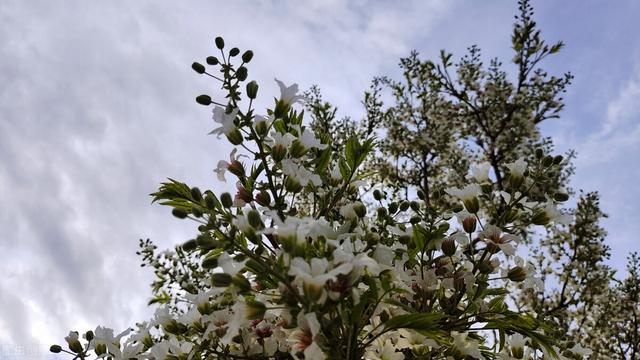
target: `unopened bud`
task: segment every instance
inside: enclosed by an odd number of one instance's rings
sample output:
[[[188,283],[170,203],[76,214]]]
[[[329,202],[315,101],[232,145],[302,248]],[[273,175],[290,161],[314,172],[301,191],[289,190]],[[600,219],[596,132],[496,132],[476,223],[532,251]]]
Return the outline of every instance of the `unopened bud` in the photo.
[[[409,206],[409,202],[407,201],[402,201],[404,202],[400,203],[399,207],[400,211],[404,212],[404,211],[408,210]]]
[[[378,201],[382,199],[382,192],[380,190],[376,189],[373,193],[374,199]]]
[[[297,139],[292,142],[290,149],[290,153],[292,157],[297,158],[298,158],[304,155],[309,150]]]
[[[391,214],[395,214],[398,210],[398,204],[395,202],[391,202],[388,206],[389,213]]]
[[[260,214],[257,210],[252,209],[248,212],[247,216],[248,222],[254,229],[258,229],[259,230],[263,228],[264,227]]]
[[[225,192],[220,195],[220,200],[222,204],[225,208],[229,208],[233,205],[233,201],[231,195],[227,192]]]
[[[60,353],[62,351],[62,347],[59,345],[52,345],[50,348],[50,352],[55,353]]]
[[[94,335],[93,331],[90,330],[85,333],[85,339],[88,341],[90,341],[94,339]]]
[[[463,202],[465,207],[469,213],[476,214],[479,210],[479,201],[477,197],[472,197],[474,198],[464,200]]]
[[[415,201],[411,201],[410,204],[410,208],[414,211],[419,211],[420,207],[419,203]]]
[[[232,48],[229,52],[229,56],[234,57],[238,55],[240,51],[237,47]]]
[[[525,270],[521,267],[520,266],[516,266],[508,271],[507,277],[512,281],[517,282],[521,282],[525,280],[527,276],[527,274]]]
[[[464,209],[462,205],[458,204],[454,204],[452,208],[452,212],[457,213],[463,210]]]
[[[387,212],[386,208],[382,207],[380,207],[377,209],[377,213],[378,217],[382,218],[386,217],[388,213]]]
[[[248,75],[248,71],[246,67],[242,66],[243,67],[239,67],[236,71],[236,78],[240,81],[244,81],[247,79]]]
[[[563,157],[562,155],[558,155],[553,158],[553,163],[554,165],[558,165],[563,162]]]
[[[425,198],[425,194],[423,190],[419,189],[418,191],[417,189],[417,195],[420,200],[424,200]]]
[[[179,208],[175,208],[172,210],[172,214],[176,217],[180,219],[183,219],[187,217],[188,215],[189,214],[185,211]]]
[[[251,285],[249,281],[244,276],[240,274],[235,274],[231,279],[232,284],[237,287],[240,292],[241,293],[245,293],[250,291],[251,289]]]
[[[442,244],[441,248],[443,252],[446,256],[452,256],[456,253],[457,246],[454,239],[450,237],[449,237],[442,242]]]
[[[95,354],[99,356],[107,353],[107,349],[106,344],[102,343],[95,345]]]
[[[212,275],[211,280],[212,286],[217,287],[227,287],[232,283],[232,279],[231,275],[224,273],[216,273]]]
[[[271,198],[268,192],[264,190],[263,190],[256,194],[255,197],[255,201],[260,205],[265,206],[269,206],[271,202]]]
[[[478,267],[479,271],[483,274],[489,274],[495,271],[495,268],[493,264],[490,260],[485,260],[479,264]]]
[[[542,158],[544,154],[543,149],[539,148],[538,147],[535,151],[535,156],[537,159],[541,159]]]
[[[192,65],[192,69],[196,72],[200,74],[202,74],[204,73],[206,69],[205,69],[204,65],[201,64],[197,62],[194,62]]]
[[[273,146],[271,150],[271,155],[274,161],[277,162],[281,161],[285,157],[287,153],[287,149],[284,145],[280,144],[276,144],[278,145]]]
[[[211,104],[212,102],[212,100],[210,96],[208,95],[204,95],[204,94],[196,97],[196,102],[204,106],[207,106]]]
[[[474,232],[475,232],[477,222],[475,217],[473,216],[465,216],[462,220],[462,222],[463,228],[465,232],[470,234]]]
[[[197,247],[197,243],[195,239],[191,239],[183,243],[181,247],[182,249],[183,250],[189,252],[195,250]]]
[[[228,167],[228,170],[233,174],[242,179],[245,175],[245,170],[243,164],[236,160],[230,163]]]
[[[225,134],[230,143],[234,145],[238,145],[242,143],[244,139],[239,129],[235,128],[233,130],[226,134]]]
[[[218,260],[217,256],[209,256],[202,260],[202,267],[206,269],[212,269],[217,267],[218,265]]]
[[[302,185],[294,178],[288,175],[284,182],[285,189],[290,192],[293,193],[297,193],[302,190]]]
[[[554,160],[554,158],[552,156],[548,155],[549,156],[545,156],[542,160],[542,164],[544,167],[548,167],[552,165]]]
[[[219,60],[215,57],[214,56],[210,56],[206,58],[206,60],[207,64],[211,65],[215,65],[219,64]]]
[[[261,302],[253,300],[246,301],[245,315],[247,320],[258,320],[263,318],[266,311],[266,305]]]
[[[253,201],[253,197],[251,192],[250,192],[245,188],[241,186],[239,186],[235,196],[235,198],[242,201],[246,203],[249,203]]]
[[[551,220],[548,215],[544,210],[538,210],[533,216],[531,220],[532,223],[536,225],[540,225],[542,226],[547,225],[550,221]]]
[[[197,202],[200,202],[202,199],[202,194],[199,188],[195,187],[194,187],[190,189],[190,193],[193,200]]]
[[[221,50],[223,49],[225,45],[224,41],[222,37],[216,37],[215,40],[215,44],[217,48]]]
[[[214,196],[212,194],[208,193],[204,198],[206,207],[211,210],[215,209],[216,203]]]
[[[244,52],[242,56],[242,61],[245,63],[249,63],[252,59],[254,54],[253,53],[251,50],[248,50]]]
[[[259,86],[258,85],[256,81],[252,81],[246,84],[246,93],[248,98],[251,99],[256,99]]]
[[[364,218],[366,214],[366,208],[364,204],[360,202],[355,202],[353,207],[354,211],[359,218]]]
[[[422,219],[418,216],[414,216],[410,218],[410,223],[414,225],[420,222],[421,220]]]
[[[553,199],[556,201],[561,202],[567,201],[569,199],[569,195],[565,193],[556,193],[553,195]]]

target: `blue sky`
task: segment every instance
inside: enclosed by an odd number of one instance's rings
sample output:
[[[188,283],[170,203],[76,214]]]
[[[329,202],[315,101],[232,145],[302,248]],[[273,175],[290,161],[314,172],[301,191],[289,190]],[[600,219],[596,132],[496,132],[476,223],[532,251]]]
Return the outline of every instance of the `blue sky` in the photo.
[[[190,70],[190,63],[213,53],[213,37],[222,34],[229,44],[255,51],[249,77],[259,82],[264,105],[278,92],[272,77],[301,84],[302,89],[319,83],[326,98],[338,105],[340,114],[360,118],[362,93],[374,75],[397,75],[397,61],[415,48],[426,58],[433,58],[442,47],[460,56],[470,44],[479,44],[485,55],[510,60],[509,37],[516,7],[514,1],[391,1],[227,2],[114,1],[97,3],[77,0],[65,2],[5,0],[0,3],[0,252],[0,360],[12,353],[21,358],[42,358],[50,342],[60,342],[69,329],[87,330],[101,324],[120,329],[149,316],[145,306],[151,274],[139,268],[135,254],[138,238],[151,238],[162,246],[171,246],[193,236],[195,225],[173,219],[167,209],[151,205],[148,195],[168,176],[202,187],[223,191],[231,185],[218,183],[212,170],[218,160],[226,158],[230,149],[206,133],[214,127],[208,110],[195,104],[193,98],[213,85]],[[640,3],[631,0],[610,2],[577,0],[561,1],[533,1],[544,38],[550,41],[563,40],[568,46],[546,64],[551,73],[573,72],[576,79],[566,95],[566,108],[561,119],[544,124],[543,133],[554,137],[559,150],[577,149],[578,157],[573,187],[601,191],[603,209],[611,216],[606,220],[614,267],[623,268],[627,251],[640,250],[636,236],[640,231],[636,213],[640,199],[640,55],[640,27],[633,17],[640,12]]]

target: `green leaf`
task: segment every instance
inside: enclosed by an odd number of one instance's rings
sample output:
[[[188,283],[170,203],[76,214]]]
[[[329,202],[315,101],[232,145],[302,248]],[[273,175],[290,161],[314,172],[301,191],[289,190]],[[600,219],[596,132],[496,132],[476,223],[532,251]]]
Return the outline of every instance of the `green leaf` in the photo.
[[[347,163],[344,159],[340,159],[339,162],[339,169],[342,177],[344,181],[347,181],[351,175],[351,169]]]
[[[444,332],[440,329],[440,322],[445,316],[444,314],[436,313],[414,313],[412,314],[408,314],[396,316],[391,318],[384,323],[384,331],[390,331],[404,328],[405,329],[411,329],[419,332],[425,335],[436,335]]]

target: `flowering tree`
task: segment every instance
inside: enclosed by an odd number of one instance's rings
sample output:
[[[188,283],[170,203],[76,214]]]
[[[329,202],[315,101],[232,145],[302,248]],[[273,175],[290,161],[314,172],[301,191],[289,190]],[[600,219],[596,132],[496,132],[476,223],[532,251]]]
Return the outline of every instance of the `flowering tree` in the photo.
[[[226,48],[222,37],[214,41],[221,55],[205,59],[210,68],[195,62],[192,67],[198,73],[212,77],[227,94],[222,100],[203,95],[196,97],[198,104],[212,107],[216,127],[211,133],[235,146],[228,159],[220,161],[214,171],[222,182],[232,176],[237,184],[237,194],[206,192],[171,179],[152,194],[154,201],[172,208],[173,216],[198,222],[196,238],[160,254],[150,241],[140,241],[143,264],[154,269],[159,278],[152,285],[155,318],[117,335],[110,329],[99,327],[82,335],[73,331],[66,338],[68,350],[54,344],[50,351],[67,353],[77,359],[101,358],[122,359],[518,359],[545,358],[579,359],[591,354],[586,345],[610,355],[618,350],[601,347],[585,326],[614,328],[604,335],[630,345],[638,336],[615,318],[590,316],[605,291],[627,295],[616,304],[617,311],[637,312],[637,281],[631,280],[609,290],[610,270],[600,263],[608,254],[598,222],[597,194],[583,194],[575,211],[560,210],[559,203],[567,200],[571,192],[563,189],[571,169],[563,156],[553,156],[550,140],[540,139],[536,125],[546,119],[556,117],[562,106],[559,96],[571,77],[553,78],[534,68],[541,59],[559,50],[562,44],[548,46],[540,39],[527,2],[521,0],[521,13],[514,31],[515,60],[521,69],[515,87],[495,60],[483,71],[476,47],[457,66],[457,79],[450,76],[451,55],[443,53],[440,64],[420,61],[416,53],[403,60],[404,83],[378,78],[364,98],[368,117],[361,123],[335,120],[335,108],[323,101],[317,87],[300,96],[297,85],[278,83],[281,92],[273,107],[262,112],[252,106],[259,93],[256,81],[247,81],[252,52]],[[384,88],[391,88],[397,103],[386,108],[379,97]],[[561,289],[544,292],[544,285],[551,277],[560,278]],[[535,244],[532,257],[525,258],[519,244]],[[632,258],[630,275],[637,279],[637,257]],[[304,105],[311,111],[311,121],[305,121]]]

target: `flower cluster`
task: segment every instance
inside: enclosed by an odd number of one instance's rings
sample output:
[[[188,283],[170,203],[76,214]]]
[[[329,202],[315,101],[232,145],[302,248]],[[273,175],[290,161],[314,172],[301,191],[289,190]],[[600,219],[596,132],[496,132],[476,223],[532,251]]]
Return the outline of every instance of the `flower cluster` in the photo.
[[[208,57],[207,64],[220,67],[220,75],[209,74],[203,65],[194,62],[194,71],[216,78],[227,93],[227,104],[217,103],[205,94],[196,99],[202,105],[213,105],[213,119],[219,126],[211,132],[235,145],[227,161],[220,161],[215,171],[219,180],[235,177],[237,194],[215,194],[173,180],[162,185],[153,199],[173,208],[173,215],[199,222],[197,237],[178,248],[178,254],[167,255],[175,264],[189,257],[189,271],[172,274],[180,288],[157,299],[160,304],[153,319],[114,337],[114,331],[100,327],[85,334],[83,341],[76,331],[67,336],[68,350],[54,344],[52,352],[68,352],[76,358],[163,359],[433,359],[498,358],[503,359],[560,358],[587,356],[589,351],[578,346],[563,350],[550,335],[544,322],[512,307],[506,297],[514,286],[539,291],[543,285],[532,263],[517,255],[524,224],[544,226],[568,220],[553,197],[530,199],[529,189],[540,182],[544,169],[558,165],[556,160],[541,156],[532,164],[521,158],[509,165],[509,187],[494,187],[487,163],[475,163],[466,185],[445,191],[455,206],[434,216],[419,191],[414,201],[401,201],[379,189],[367,194],[371,179],[360,167],[376,145],[375,139],[351,137],[341,149],[334,149],[330,138],[314,133],[305,124],[303,113],[294,107],[306,99],[298,94],[297,85],[287,86],[278,80],[281,93],[274,106],[261,116],[251,107],[259,89],[255,82],[247,82],[245,95],[239,92],[248,75],[246,65],[254,55],[246,51],[238,68],[231,63],[240,51],[234,47],[225,54],[223,39],[215,39],[223,58]]]

